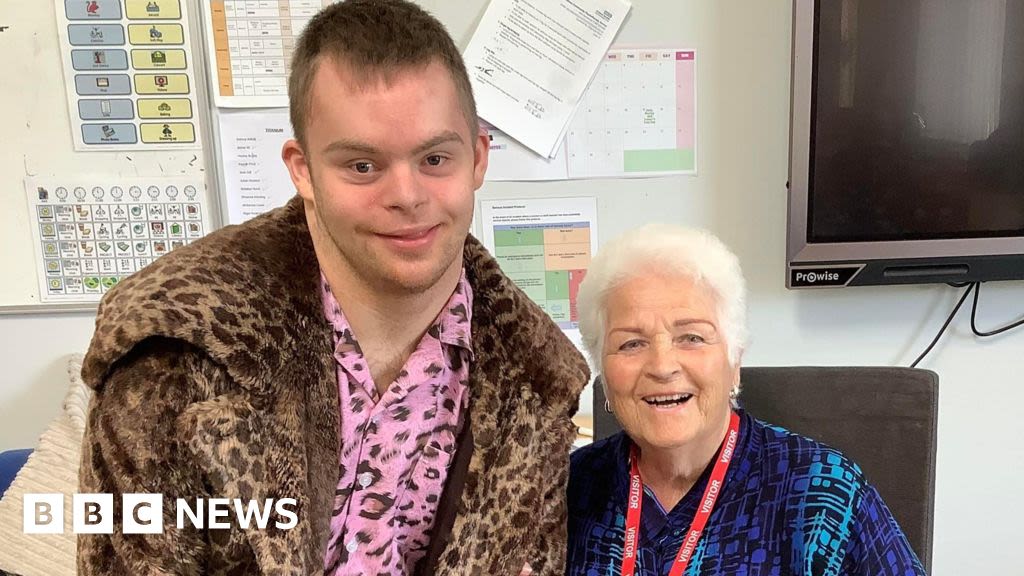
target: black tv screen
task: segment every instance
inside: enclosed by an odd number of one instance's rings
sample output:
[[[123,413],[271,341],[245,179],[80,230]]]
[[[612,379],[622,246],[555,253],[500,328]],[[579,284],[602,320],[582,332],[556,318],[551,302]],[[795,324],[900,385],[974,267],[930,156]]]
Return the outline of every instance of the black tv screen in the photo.
[[[1012,256],[1024,254],[1024,0],[796,0],[794,26],[793,118],[790,214],[790,265],[843,262],[890,265],[907,271],[918,265],[926,274],[918,282],[1024,277],[1024,260],[1014,261]],[[983,275],[996,256],[1020,273]],[[885,283],[884,267],[865,275],[879,277],[867,283]],[[893,282],[904,282],[911,274],[895,275]],[[955,264],[944,275],[942,265]]]

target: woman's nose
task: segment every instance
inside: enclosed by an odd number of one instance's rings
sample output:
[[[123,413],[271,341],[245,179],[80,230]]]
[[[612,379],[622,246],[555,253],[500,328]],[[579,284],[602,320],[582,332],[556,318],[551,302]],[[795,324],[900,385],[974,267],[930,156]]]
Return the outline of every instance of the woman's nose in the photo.
[[[667,382],[673,380],[681,371],[681,367],[671,344],[663,339],[657,339],[652,344],[650,351],[648,360],[645,366],[646,371],[651,378],[660,381]]]

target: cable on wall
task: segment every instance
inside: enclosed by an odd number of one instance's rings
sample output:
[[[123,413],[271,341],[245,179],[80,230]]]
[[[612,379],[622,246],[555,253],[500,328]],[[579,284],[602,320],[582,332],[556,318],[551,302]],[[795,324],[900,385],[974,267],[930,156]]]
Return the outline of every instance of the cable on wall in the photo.
[[[924,350],[910,366],[912,368],[916,367],[925,356],[930,352],[941,337],[973,289],[974,283],[968,283],[966,289],[954,308],[940,329],[926,349]]]
[[[972,333],[978,337],[990,337],[1024,326],[1024,318],[1001,327],[988,331],[981,331],[977,328],[976,319],[979,301],[981,282],[969,282],[965,283],[949,283],[956,288],[966,288],[961,297],[929,345],[909,367],[916,367],[933,348],[944,333],[969,295],[973,292],[973,299],[971,313],[971,325]]]
[[[988,337],[997,335],[1019,327],[1024,326],[1024,318],[1006,325],[1002,327],[994,329],[990,331],[979,331],[976,325],[976,314],[977,314],[981,283],[975,283],[974,295],[971,316],[971,328],[973,333],[979,337]]]

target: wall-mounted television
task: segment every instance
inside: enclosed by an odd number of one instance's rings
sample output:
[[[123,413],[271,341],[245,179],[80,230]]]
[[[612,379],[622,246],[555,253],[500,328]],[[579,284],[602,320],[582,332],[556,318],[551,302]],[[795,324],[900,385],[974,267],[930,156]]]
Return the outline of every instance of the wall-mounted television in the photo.
[[[787,286],[791,288],[940,282],[945,283],[1024,279],[1024,0],[794,0],[788,233],[787,244]]]

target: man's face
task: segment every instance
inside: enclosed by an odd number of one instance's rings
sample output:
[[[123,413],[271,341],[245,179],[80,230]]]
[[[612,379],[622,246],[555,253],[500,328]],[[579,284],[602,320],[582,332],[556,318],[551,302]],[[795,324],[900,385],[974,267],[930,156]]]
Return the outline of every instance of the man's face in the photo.
[[[312,81],[305,150],[292,141],[285,145],[283,156],[306,207],[307,218],[319,255],[323,267],[358,277],[360,281],[377,290],[404,293],[418,292],[430,287],[461,263],[462,248],[472,218],[475,190],[481,186],[487,163],[488,145],[487,135],[469,128],[448,69],[438,63],[395,71],[384,80],[365,81],[353,73],[347,64],[326,59],[321,62]]]

